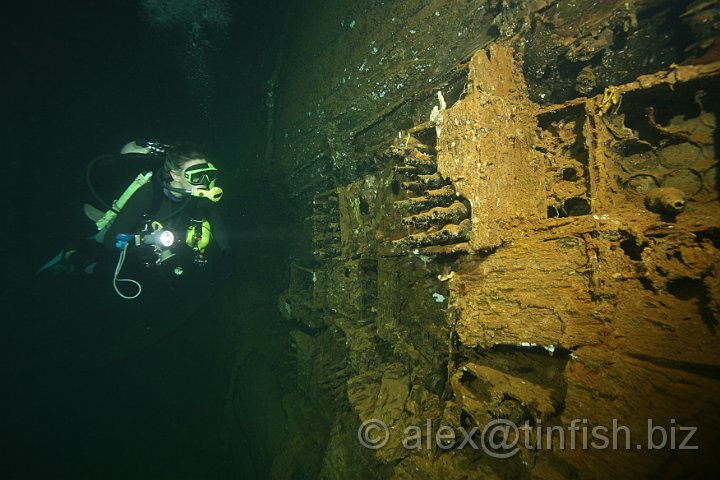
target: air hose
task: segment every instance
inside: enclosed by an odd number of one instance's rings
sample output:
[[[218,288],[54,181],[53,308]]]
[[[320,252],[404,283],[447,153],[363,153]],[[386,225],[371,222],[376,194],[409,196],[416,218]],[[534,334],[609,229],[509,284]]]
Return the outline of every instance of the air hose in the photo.
[[[142,288],[141,284],[137,281],[132,279],[118,278],[126,257],[126,253],[128,245],[129,244],[125,243],[121,250],[116,268],[114,272],[113,281],[113,286],[117,294],[124,299],[128,299],[128,300],[137,298],[142,292]],[[118,286],[118,282],[129,282],[135,284],[137,287],[137,292],[133,295],[129,296],[124,294],[119,290]]]

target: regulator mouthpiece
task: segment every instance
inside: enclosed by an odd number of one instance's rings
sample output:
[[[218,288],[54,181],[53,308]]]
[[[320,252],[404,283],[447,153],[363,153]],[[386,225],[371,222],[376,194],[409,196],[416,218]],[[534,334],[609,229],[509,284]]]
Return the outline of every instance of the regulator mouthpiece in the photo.
[[[196,197],[205,198],[213,202],[218,202],[222,198],[223,194],[223,190],[219,187],[213,187],[207,190],[203,189],[193,189],[190,191],[190,195]]]

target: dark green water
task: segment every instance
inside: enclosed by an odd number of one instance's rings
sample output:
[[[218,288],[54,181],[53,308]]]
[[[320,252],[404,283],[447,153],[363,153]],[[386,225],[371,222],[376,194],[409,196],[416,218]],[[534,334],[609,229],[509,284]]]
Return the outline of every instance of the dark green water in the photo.
[[[142,4],[157,6],[166,2],[80,0],[76,2],[28,2],[4,13],[4,46],[10,47],[1,81],[5,125],[0,134],[5,155],[7,227],[2,249],[5,275],[12,285],[3,289],[2,347],[2,440],[0,444],[0,478],[239,478],[238,465],[252,465],[252,460],[224,450],[222,431],[225,396],[237,339],[248,328],[267,328],[275,320],[267,313],[282,285],[283,255],[276,200],[268,197],[254,172],[262,155],[265,121],[264,89],[273,65],[279,7],[272,2],[253,5],[232,1],[212,19],[192,18],[187,9],[158,21],[158,10],[142,10]],[[107,300],[110,282],[37,282],[31,274],[70,239],[93,233],[80,208],[89,197],[83,179],[85,164],[97,154],[114,152],[133,138],[154,138],[167,142],[194,142],[204,144],[225,172],[223,210],[235,251],[238,276],[229,282],[220,282],[212,298],[153,298],[151,290],[133,307]],[[188,5],[224,2],[171,2],[173,6]],[[255,307],[242,305],[252,297]]]

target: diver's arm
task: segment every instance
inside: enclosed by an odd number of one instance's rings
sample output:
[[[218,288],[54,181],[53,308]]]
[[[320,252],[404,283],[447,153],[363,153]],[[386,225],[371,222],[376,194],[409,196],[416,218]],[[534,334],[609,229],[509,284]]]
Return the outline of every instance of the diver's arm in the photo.
[[[104,243],[105,248],[112,250],[115,249],[116,235],[121,233],[126,234],[134,233],[141,223],[143,215],[151,209],[153,197],[152,181],[140,187],[133,195],[132,195],[123,208],[118,214],[105,236]]]

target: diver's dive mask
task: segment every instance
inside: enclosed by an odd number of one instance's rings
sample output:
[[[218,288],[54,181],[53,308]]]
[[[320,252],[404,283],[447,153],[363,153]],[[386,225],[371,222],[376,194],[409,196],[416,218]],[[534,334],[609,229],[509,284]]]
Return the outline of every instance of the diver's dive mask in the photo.
[[[215,186],[215,182],[217,178],[217,169],[213,164],[209,163],[203,163],[191,166],[184,170],[184,178],[192,185],[205,185],[209,189],[211,189]]]
[[[192,185],[204,186],[208,189],[200,189],[194,188],[190,190],[185,190],[166,187],[170,190],[187,194],[196,197],[205,198],[214,202],[218,202],[224,193],[220,187],[215,186],[215,182],[217,178],[217,168],[212,164],[208,162],[191,166],[185,169],[183,173],[187,182]]]

